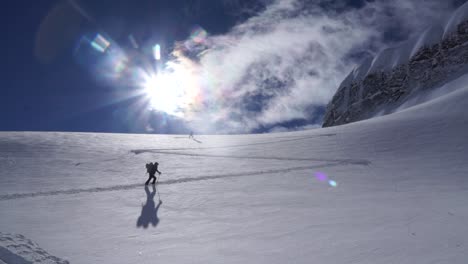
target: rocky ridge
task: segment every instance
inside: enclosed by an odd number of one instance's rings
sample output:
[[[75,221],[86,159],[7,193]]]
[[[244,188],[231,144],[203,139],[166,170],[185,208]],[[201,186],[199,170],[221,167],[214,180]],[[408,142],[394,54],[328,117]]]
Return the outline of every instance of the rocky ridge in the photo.
[[[379,115],[392,113],[402,106],[407,100],[416,95],[430,91],[459,76],[468,73],[468,3],[458,9],[455,13],[443,26],[439,25],[432,26],[416,39],[410,40],[399,47],[385,50],[374,58],[365,61],[357,68],[351,72],[343,82],[327,107],[324,119],[323,127],[334,126],[359,121]]]

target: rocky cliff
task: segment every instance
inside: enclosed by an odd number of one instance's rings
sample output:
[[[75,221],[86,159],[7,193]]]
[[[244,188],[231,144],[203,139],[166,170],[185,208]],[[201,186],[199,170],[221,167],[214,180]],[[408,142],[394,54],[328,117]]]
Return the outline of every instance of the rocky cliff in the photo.
[[[418,37],[410,40],[398,47],[384,50],[375,57],[365,61],[350,73],[340,86],[328,106],[325,114],[323,127],[340,125],[366,119],[379,115],[388,114],[402,108],[405,102],[414,97],[440,87],[445,83],[468,72],[468,3],[461,7],[448,19],[441,25],[435,25],[429,28]]]

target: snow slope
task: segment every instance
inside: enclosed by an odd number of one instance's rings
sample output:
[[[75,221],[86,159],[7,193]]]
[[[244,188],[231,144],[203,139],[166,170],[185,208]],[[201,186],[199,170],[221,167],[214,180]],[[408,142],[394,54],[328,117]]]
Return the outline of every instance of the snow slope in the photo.
[[[47,252],[71,263],[382,263],[465,263],[468,258],[468,164],[468,117],[465,108],[468,97],[468,84],[455,81],[449,93],[432,100],[390,115],[336,127],[289,133],[225,136],[196,136],[198,142],[182,136],[67,133],[0,132],[0,232],[21,234],[38,244]],[[146,161],[159,161],[162,174],[157,190],[144,188]],[[338,184],[335,188],[326,182],[323,173]],[[6,263],[5,255],[0,254],[0,260]],[[154,211],[161,199],[163,203]]]
[[[55,264],[68,264],[69,262],[56,257],[49,254],[35,243],[21,235],[17,235],[0,233],[0,264],[6,263],[25,264],[32,263]]]

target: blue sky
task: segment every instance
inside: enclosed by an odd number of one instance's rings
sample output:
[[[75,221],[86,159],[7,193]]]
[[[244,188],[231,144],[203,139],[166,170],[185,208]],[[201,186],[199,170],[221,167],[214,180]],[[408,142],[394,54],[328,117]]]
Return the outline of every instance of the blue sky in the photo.
[[[387,45],[395,45],[419,32],[431,23],[446,16],[464,1],[426,0],[365,1],[287,0],[239,1],[235,0],[213,1],[192,0],[152,1],[71,0],[45,1],[10,1],[4,4],[2,18],[4,37],[1,46],[6,58],[2,67],[0,107],[0,130],[113,132],[120,133],[186,133],[191,130],[197,133],[239,133],[283,131],[316,127],[320,125],[325,106],[344,77],[364,57],[373,55]],[[98,33],[111,44],[104,54],[89,48]],[[156,62],[152,56],[152,48],[156,43],[162,46],[162,60]]]

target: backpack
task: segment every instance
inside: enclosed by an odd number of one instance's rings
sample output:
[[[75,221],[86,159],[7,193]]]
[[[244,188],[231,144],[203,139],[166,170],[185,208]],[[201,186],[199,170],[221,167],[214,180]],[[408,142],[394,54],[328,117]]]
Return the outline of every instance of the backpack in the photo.
[[[147,172],[150,173],[151,173],[151,172],[153,169],[153,165],[151,163],[147,163],[146,166]]]
[[[151,172],[149,173],[154,174],[157,172],[158,164],[159,163],[154,163],[152,167],[151,168]]]

